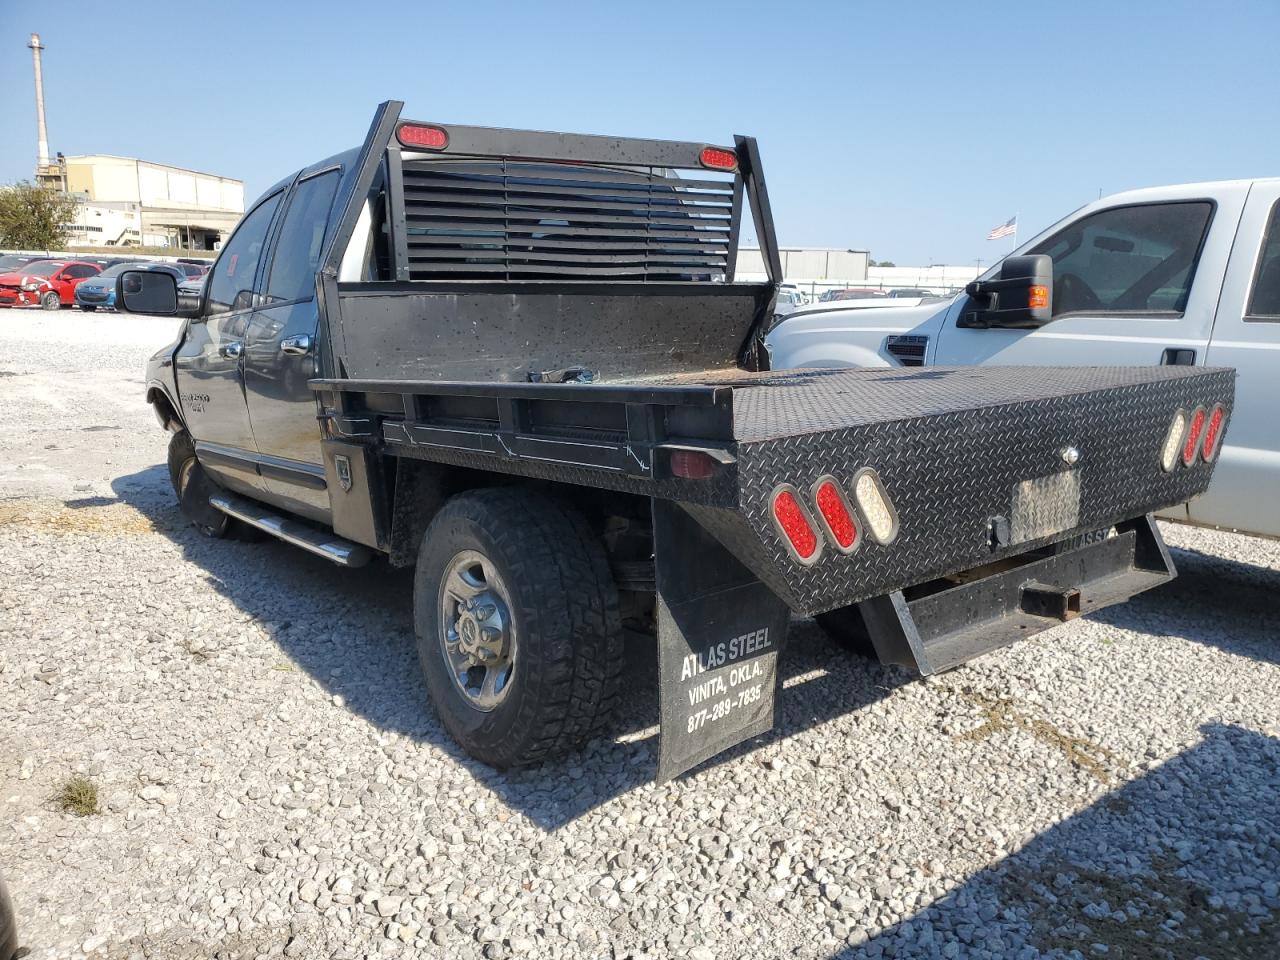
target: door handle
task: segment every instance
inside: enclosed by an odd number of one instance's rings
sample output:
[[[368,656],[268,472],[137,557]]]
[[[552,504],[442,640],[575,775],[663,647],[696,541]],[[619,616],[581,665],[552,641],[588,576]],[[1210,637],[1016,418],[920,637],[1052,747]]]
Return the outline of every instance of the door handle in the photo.
[[[1166,348],[1163,352],[1161,362],[1162,365],[1179,365],[1194,366],[1196,359],[1196,350],[1188,348]]]
[[[303,334],[285,338],[280,341],[280,348],[281,352],[291,355],[305,355],[310,351],[312,344],[312,338],[308,335]]]
[[[239,358],[243,351],[243,344],[237,341],[233,341],[224,344],[219,347],[218,352],[221,357],[232,359]]]

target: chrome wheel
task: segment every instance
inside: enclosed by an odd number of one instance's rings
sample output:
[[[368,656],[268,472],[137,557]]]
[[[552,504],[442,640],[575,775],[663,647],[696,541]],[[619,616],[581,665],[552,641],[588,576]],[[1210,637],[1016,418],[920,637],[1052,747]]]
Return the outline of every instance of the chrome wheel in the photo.
[[[439,632],[442,655],[455,684],[471,706],[483,712],[491,711],[505,699],[511,688],[517,651],[517,641],[506,588],[491,561],[477,551],[468,550],[457,553],[447,566],[440,593],[441,627]]]

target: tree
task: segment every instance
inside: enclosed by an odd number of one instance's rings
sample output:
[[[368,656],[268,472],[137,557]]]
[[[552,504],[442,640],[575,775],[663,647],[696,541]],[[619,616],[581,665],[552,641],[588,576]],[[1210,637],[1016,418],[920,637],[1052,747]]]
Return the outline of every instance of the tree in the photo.
[[[882,261],[868,260],[868,266],[873,267],[891,268],[897,265],[891,261]]]
[[[26,180],[0,188],[0,247],[37,250],[51,250],[65,247],[68,236],[68,226],[74,219],[77,209],[77,201],[67,194],[33,184]]]

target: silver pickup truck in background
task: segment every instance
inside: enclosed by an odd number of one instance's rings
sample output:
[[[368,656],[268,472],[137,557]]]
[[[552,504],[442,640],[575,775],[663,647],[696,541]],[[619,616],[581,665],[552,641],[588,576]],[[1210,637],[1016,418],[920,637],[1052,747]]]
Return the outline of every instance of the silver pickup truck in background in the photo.
[[[768,342],[774,368],[1000,365],[1200,365],[1237,368],[1237,406],[1213,482],[1207,494],[1161,515],[1170,519],[1280,538],[1280,431],[1274,419],[1280,400],[1280,178],[1189,184],[1136,190],[1110,196],[1084,206],[1014,251],[1011,256],[1041,254],[1053,258],[1052,318],[1045,324],[1015,328],[966,324],[973,298],[970,292],[913,306],[844,310],[834,303],[796,310],[769,333]],[[1000,263],[976,282],[979,286],[1000,279]]]

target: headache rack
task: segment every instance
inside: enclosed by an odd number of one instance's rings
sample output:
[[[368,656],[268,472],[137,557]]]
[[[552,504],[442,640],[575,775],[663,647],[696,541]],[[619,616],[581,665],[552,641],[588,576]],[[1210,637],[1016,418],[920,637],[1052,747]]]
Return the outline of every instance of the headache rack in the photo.
[[[399,101],[380,105],[358,158],[340,217],[323,253],[318,283],[326,325],[321,366],[326,374],[351,378],[507,382],[584,377],[596,380],[760,366],[760,337],[771,321],[782,270],[756,141],[737,135],[732,145],[450,125],[401,120]],[[749,210],[761,249],[766,278],[741,283],[734,274],[742,220]],[[357,230],[372,230],[372,271],[352,272],[347,254]]]

